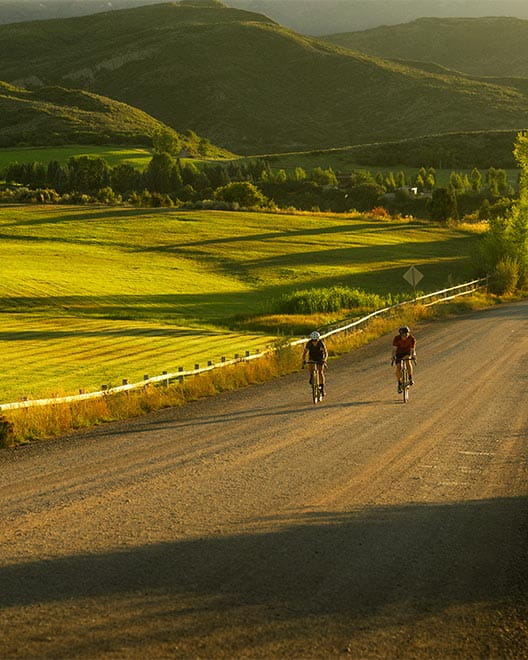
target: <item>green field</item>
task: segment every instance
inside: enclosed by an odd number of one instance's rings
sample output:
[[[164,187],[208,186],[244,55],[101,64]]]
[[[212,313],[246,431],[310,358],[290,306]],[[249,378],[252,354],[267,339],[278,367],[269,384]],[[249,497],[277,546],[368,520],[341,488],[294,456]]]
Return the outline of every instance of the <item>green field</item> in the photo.
[[[9,163],[14,162],[24,163],[37,161],[46,164],[51,161],[55,160],[63,164],[72,156],[87,156],[104,158],[112,167],[123,163],[127,163],[141,170],[147,166],[152,156],[152,152],[145,148],[139,147],[135,148],[124,146],[66,145],[68,146],[6,148],[0,149],[0,170]]]
[[[76,393],[78,389],[95,390],[102,384],[119,385],[124,377],[132,382],[167,371],[192,368],[196,364],[262,348],[274,341],[274,336],[237,330],[239,318],[273,312],[273,299],[295,289],[341,284],[377,293],[410,291],[402,276],[410,265],[415,265],[425,274],[420,287],[429,292],[470,278],[468,256],[476,235],[415,222],[378,221],[358,216],[292,215],[240,212],[114,209],[106,207],[37,207],[15,206],[0,208],[0,311],[2,315],[3,378],[0,384],[0,403],[26,396],[45,396],[51,393]]]

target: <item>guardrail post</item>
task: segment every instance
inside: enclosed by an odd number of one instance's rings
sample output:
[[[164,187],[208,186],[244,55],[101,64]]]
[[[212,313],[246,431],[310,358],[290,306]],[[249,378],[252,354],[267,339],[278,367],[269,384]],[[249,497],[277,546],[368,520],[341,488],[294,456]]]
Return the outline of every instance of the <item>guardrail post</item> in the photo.
[[[124,378],[122,380],[122,385],[128,385],[128,379]]]
[[[102,386],[101,384],[101,391],[105,392],[106,391],[108,390],[108,386],[107,384],[103,384]]]
[[[209,367],[213,366],[213,361],[209,360],[208,359],[207,366]]]
[[[182,376],[178,376],[178,381],[181,383],[183,383],[184,379],[184,377]],[[179,366],[181,367],[178,367],[178,372],[183,372],[183,367]]]
[[[245,356],[246,358],[250,357],[250,351],[248,350],[245,351]]]
[[[224,356],[221,357],[221,361],[223,364],[226,360],[226,357]]]
[[[162,381],[164,387],[168,387],[169,385],[169,379],[167,378]],[[165,369],[163,372],[162,370],[162,375],[164,375],[166,376],[168,372]]]

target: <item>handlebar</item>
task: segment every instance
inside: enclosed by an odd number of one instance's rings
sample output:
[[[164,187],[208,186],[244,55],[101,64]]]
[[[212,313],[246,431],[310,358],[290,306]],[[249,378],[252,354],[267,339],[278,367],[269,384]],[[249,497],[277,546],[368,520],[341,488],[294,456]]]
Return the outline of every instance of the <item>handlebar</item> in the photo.
[[[413,361],[415,364],[417,361],[416,356],[409,356],[409,358],[401,358],[401,360],[405,359],[409,359]],[[391,365],[394,365],[396,361],[396,359],[397,358],[393,357],[391,359]]]

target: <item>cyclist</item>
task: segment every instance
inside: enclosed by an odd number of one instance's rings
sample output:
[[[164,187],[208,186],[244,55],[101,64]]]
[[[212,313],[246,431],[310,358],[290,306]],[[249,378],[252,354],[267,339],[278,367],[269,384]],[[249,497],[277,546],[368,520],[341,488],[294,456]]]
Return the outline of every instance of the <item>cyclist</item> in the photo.
[[[310,335],[310,339],[305,346],[302,355],[302,367],[304,367],[306,363],[306,356],[308,355],[310,375],[309,383],[312,384],[314,370],[316,366],[318,370],[321,395],[325,396],[325,390],[324,367],[326,363],[328,353],[324,341],[322,340],[319,332],[313,331]]]
[[[399,334],[394,337],[392,344],[392,355],[391,364],[396,363],[396,375],[398,382],[398,393],[402,393],[401,372],[401,362],[405,358],[409,376],[410,385],[414,385],[411,359],[416,359],[416,340],[410,331],[409,326],[403,326],[399,328]]]

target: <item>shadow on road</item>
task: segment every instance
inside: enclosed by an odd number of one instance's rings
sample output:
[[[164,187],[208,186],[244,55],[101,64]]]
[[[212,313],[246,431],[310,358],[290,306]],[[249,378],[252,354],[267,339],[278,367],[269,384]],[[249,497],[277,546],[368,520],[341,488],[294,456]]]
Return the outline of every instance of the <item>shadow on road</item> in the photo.
[[[91,634],[119,637],[137,616],[143,645],[162,636],[174,642],[185,635],[226,633],[237,622],[237,630],[233,629],[231,643],[245,645],[243,630],[251,625],[255,645],[277,636],[284,621],[310,621],[310,631],[324,635],[327,620],[340,620],[353,627],[362,625],[360,621],[391,612],[392,622],[428,616],[452,606],[484,602],[488,608],[515,606],[526,611],[527,557],[527,496],[445,504],[375,507],[354,512],[292,513],[290,517],[245,521],[244,528],[256,530],[252,533],[177,540],[101,554],[61,557],[3,567],[0,573],[0,608],[68,603],[73,625],[76,602],[99,603],[112,603],[115,611],[112,622],[94,629]],[[76,654],[84,643],[80,638]]]

